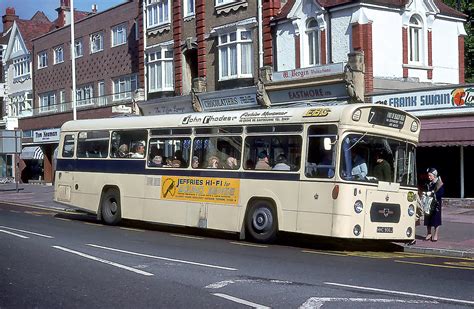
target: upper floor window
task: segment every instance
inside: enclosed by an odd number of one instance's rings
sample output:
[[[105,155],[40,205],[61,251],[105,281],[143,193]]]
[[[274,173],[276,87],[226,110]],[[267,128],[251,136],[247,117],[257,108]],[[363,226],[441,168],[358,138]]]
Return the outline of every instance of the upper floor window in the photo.
[[[44,93],[39,95],[40,103],[40,112],[44,112],[57,110],[56,109],[56,97],[54,92],[50,92],[48,93]]]
[[[21,45],[20,40],[17,36],[14,41],[12,52],[13,53],[15,53],[21,50]]]
[[[74,49],[75,57],[77,58],[83,56],[83,46],[82,39],[79,39],[75,41]]]
[[[192,16],[195,14],[195,0],[183,0],[184,10],[184,15],[185,17]]]
[[[63,47],[59,46],[61,47],[58,47],[54,48],[54,64],[56,64],[64,62],[64,54]]]
[[[148,55],[149,88],[150,92],[163,91],[172,91],[174,82],[173,75],[174,75],[173,66],[173,51],[171,47],[161,47],[158,51],[150,53]]]
[[[79,106],[84,105],[88,105],[93,103],[93,86],[91,85],[82,85],[84,86],[79,86],[76,90],[76,97],[77,105]]]
[[[90,42],[91,49],[91,53],[95,53],[103,50],[103,32],[99,32],[91,35],[90,38],[91,44]]]
[[[423,22],[421,18],[417,15],[413,15],[410,19],[409,26],[409,62],[422,62],[423,44]]]
[[[23,58],[16,59],[13,61],[14,67],[14,78],[19,77],[26,75],[28,75],[30,72],[30,65],[28,57],[21,57]]]
[[[43,51],[38,54],[38,67],[39,69],[44,68],[48,66],[48,58],[47,51]]]
[[[218,48],[219,50],[219,79],[221,80],[239,78],[252,78],[252,42],[251,31],[243,29],[238,29],[237,31],[222,35],[219,36]]]
[[[152,27],[160,25],[170,23],[169,16],[170,15],[169,8],[169,0],[147,0],[147,21],[148,27]]]
[[[127,37],[127,31],[126,24],[122,24],[112,28],[112,46],[116,46],[121,45],[126,43]]]
[[[320,38],[318,24],[315,18],[311,18],[307,23],[306,31],[308,48],[307,62],[308,66],[314,66],[320,64]]]
[[[138,88],[138,82],[136,73],[128,76],[123,76],[114,80],[114,87],[113,85],[114,95],[113,100],[118,100],[131,99],[132,97],[133,92]]]

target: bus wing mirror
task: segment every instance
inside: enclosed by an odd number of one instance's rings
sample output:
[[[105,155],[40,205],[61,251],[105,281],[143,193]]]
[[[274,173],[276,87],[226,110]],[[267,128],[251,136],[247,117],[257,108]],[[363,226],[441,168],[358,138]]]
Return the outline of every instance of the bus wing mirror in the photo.
[[[325,137],[323,141],[324,147],[325,150],[328,151],[332,149],[333,142],[332,144],[331,139],[332,138],[326,137]]]

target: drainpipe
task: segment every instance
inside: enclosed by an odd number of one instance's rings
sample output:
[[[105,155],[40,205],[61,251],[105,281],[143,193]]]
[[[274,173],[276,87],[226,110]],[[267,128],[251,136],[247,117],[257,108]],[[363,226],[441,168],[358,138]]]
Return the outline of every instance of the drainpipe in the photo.
[[[146,55],[147,37],[147,26],[146,5],[146,0],[143,0],[142,10],[143,30],[143,43],[144,71],[144,86],[143,84],[144,90],[144,101],[147,101],[148,94],[148,90],[146,89],[148,88],[147,81],[148,83],[147,76],[147,59]]]
[[[263,45],[263,11],[262,0],[258,0],[258,34],[259,38],[258,40],[259,44],[258,49],[259,47],[259,68],[263,67],[264,56]]]

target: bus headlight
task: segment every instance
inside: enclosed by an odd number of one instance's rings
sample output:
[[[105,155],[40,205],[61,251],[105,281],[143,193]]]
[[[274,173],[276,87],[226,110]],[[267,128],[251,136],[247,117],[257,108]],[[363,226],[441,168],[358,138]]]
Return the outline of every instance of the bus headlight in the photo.
[[[409,216],[413,216],[415,213],[415,208],[413,204],[410,204],[408,208],[408,214]]]
[[[359,121],[361,117],[361,110],[359,109],[355,111],[354,112],[352,115],[352,120],[355,121]]]
[[[361,232],[361,228],[360,225],[355,225],[353,229],[353,232],[355,236],[359,236]]]
[[[410,131],[411,130],[413,132],[419,131],[418,130],[419,126],[418,121],[414,120],[411,125]]]
[[[357,214],[358,212],[358,214],[362,212],[363,208],[363,204],[362,201],[358,200],[357,200],[354,205],[354,209]]]
[[[406,230],[406,235],[407,237],[411,237],[413,231],[411,227],[407,227],[409,228]]]

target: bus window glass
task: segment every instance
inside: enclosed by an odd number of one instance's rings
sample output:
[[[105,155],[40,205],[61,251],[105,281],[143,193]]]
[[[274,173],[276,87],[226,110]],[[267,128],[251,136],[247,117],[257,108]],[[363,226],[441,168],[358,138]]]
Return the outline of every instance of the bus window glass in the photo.
[[[227,136],[223,137],[199,137],[194,139],[192,165],[193,168],[213,168],[234,169],[238,169],[240,166],[242,143],[242,138],[238,136]]]
[[[109,131],[82,131],[84,132],[79,132],[78,137],[77,158],[106,158],[108,155],[109,135]]]
[[[289,171],[295,171],[299,170],[301,155],[302,138],[298,135],[274,135],[270,136],[255,136],[247,137],[245,141],[244,160],[244,168],[247,169],[270,170]]]
[[[150,139],[149,147],[148,166],[153,167],[167,167],[186,168],[189,163],[191,141],[190,138],[181,137],[183,138],[154,138]]]
[[[319,126],[311,126],[308,130],[308,141],[305,168],[305,175],[309,178],[333,178],[335,174],[335,148],[337,128],[335,125],[323,125]],[[329,140],[330,149],[326,149],[324,144],[325,139]]]
[[[75,136],[73,135],[65,135],[64,140],[62,153],[62,157],[65,158],[70,158],[74,156],[75,144]]]
[[[372,136],[365,134],[350,134],[344,138],[342,142],[341,170],[341,178],[348,180],[353,180],[369,182],[376,182],[380,181],[401,183],[401,185],[416,186],[415,146],[406,142],[384,137]]]
[[[111,148],[110,152],[112,158],[133,158],[140,159],[145,158],[146,149],[147,131],[145,130],[130,130],[128,131],[116,131],[112,132],[111,139]]]

